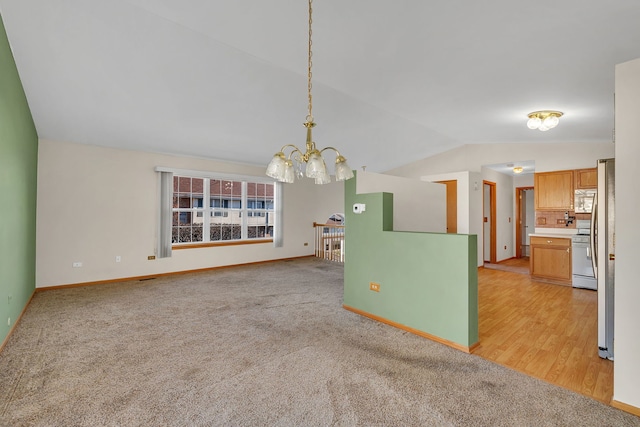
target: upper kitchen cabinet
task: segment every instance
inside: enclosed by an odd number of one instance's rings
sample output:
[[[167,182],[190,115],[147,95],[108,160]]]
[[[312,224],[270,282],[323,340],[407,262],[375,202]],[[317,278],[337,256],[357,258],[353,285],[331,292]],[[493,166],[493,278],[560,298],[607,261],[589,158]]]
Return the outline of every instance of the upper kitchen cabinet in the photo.
[[[573,211],[574,195],[574,170],[561,171],[538,173],[534,174],[534,182],[535,190],[534,194],[536,210]]]
[[[597,168],[593,168],[591,169],[579,169],[575,171],[575,181],[576,189],[597,189]]]

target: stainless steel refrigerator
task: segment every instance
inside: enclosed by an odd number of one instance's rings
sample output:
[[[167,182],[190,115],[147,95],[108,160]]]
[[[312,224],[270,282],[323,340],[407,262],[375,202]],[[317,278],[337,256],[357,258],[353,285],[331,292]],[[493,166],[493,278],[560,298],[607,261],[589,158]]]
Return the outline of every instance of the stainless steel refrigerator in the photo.
[[[591,229],[591,239],[594,269],[597,280],[598,306],[598,344],[600,357],[613,360],[614,356],[614,321],[615,257],[615,159],[600,159],[598,163],[598,189],[593,208]]]

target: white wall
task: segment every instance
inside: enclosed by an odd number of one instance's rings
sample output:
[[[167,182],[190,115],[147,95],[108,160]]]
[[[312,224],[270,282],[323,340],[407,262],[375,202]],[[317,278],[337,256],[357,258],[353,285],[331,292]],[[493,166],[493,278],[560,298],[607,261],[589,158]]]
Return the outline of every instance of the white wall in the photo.
[[[305,197],[313,197],[313,201],[301,213],[299,203],[292,203],[296,200],[288,200],[294,207],[286,213],[285,219],[291,216],[296,216],[302,214],[303,217],[311,216],[312,222],[325,223],[333,213],[345,213],[344,198],[344,182],[338,182],[332,181],[330,184],[320,185],[313,184],[313,188],[309,191],[312,193]],[[291,192],[298,189],[290,189],[290,187],[304,183],[304,189],[307,189],[314,181],[310,179],[305,178],[292,184],[285,184],[285,198]],[[310,246],[314,243],[310,241]]]
[[[597,159],[614,157],[614,143],[597,143],[577,142],[575,143],[556,143],[547,145],[538,143],[475,144],[462,146],[428,158],[419,160],[410,164],[384,172],[391,175],[410,177],[417,177],[429,174],[438,174],[465,170],[480,172],[483,165],[534,160],[537,172],[596,167]]]
[[[483,220],[482,203],[482,186],[483,176],[478,172],[467,172],[467,193],[468,199],[467,206],[468,210],[467,219],[469,223],[467,227],[469,230],[468,234],[477,234],[478,254],[478,266],[483,265],[482,254],[481,247],[483,243],[482,238]]]
[[[38,186],[36,264],[36,287],[43,287],[148,275],[308,255],[313,254],[313,221],[324,222],[331,213],[344,211],[344,184],[340,183],[318,186],[306,179],[284,187],[284,248],[275,248],[271,243],[175,250],[171,258],[148,261],[147,256],[156,254],[159,200],[158,175],[154,170],[155,166],[257,176],[263,177],[265,168],[201,159],[122,150],[85,145],[40,140],[38,159]],[[72,268],[72,262],[83,262],[82,268]],[[121,263],[114,263],[117,255],[122,257]]]
[[[434,184],[418,180],[366,172],[358,172],[356,187],[356,194],[383,192],[393,193],[393,230],[398,231],[413,231],[446,233],[446,187],[442,184]]]
[[[514,195],[515,193],[515,189],[519,187],[533,187],[534,185],[534,174],[532,173],[526,173],[528,174],[523,174],[517,175],[513,177],[513,181]]]
[[[514,144],[483,144],[465,145],[448,151],[386,172],[391,175],[422,179],[429,181],[455,179],[449,177],[467,173],[464,179],[458,181],[458,232],[478,235],[479,266],[483,264],[482,255],[483,251],[482,210],[482,180],[492,181],[489,170],[482,165],[534,160],[536,172],[596,167],[597,159],[614,157],[614,143],[573,143],[549,144],[549,149],[543,144],[512,143]],[[505,216],[505,205],[501,209],[501,217],[497,226],[497,259],[502,260],[515,256],[515,231],[514,226],[515,206],[513,202],[515,182],[509,183],[500,178],[503,183],[496,191],[501,194],[498,199],[506,201],[511,197],[512,205],[507,209],[511,212]],[[473,200],[460,200],[465,196],[460,187],[462,181],[472,186],[474,182],[479,182],[479,192],[471,191],[465,194]],[[529,186],[528,181],[533,187],[533,175],[518,177],[518,186]],[[469,217],[460,216],[460,211],[466,207]],[[462,224],[465,219],[470,222]],[[510,196],[506,194],[507,188],[509,192]],[[511,216],[511,223],[507,222]]]
[[[513,184],[510,176],[484,168],[482,173],[464,171],[445,174],[439,174],[422,176],[421,179],[427,181],[458,180],[458,233],[471,234],[478,234],[478,267],[484,264],[483,230],[484,226],[483,217],[483,180],[491,181],[496,183],[496,244],[498,261],[512,257],[514,242],[512,223],[508,223],[510,217],[513,222]],[[506,245],[508,250],[503,250]]]
[[[421,180],[430,182],[452,180],[457,180],[457,232],[460,234],[475,234],[478,236],[477,243],[478,266],[483,265],[482,230],[482,178],[480,173],[466,171],[440,174],[426,175],[420,177]]]
[[[522,237],[526,245],[530,245],[530,238],[528,234],[535,232],[535,216],[534,195],[534,191],[530,190],[525,193],[526,200],[522,206],[526,211],[526,223],[527,227],[525,232]],[[513,176],[513,194],[515,199],[516,188],[525,187],[534,187],[534,173],[528,173],[526,174],[521,174]],[[517,214],[514,198],[513,213],[513,220],[517,227]],[[514,234],[514,249],[515,251],[515,245],[521,244],[515,241],[515,231]],[[530,255],[522,253],[524,255]]]
[[[637,225],[638,212],[640,212],[640,192],[638,188],[638,162],[640,155],[640,59],[616,65],[616,83],[615,87],[616,99],[616,142],[615,146],[616,170],[616,199],[615,203],[616,215],[615,221],[616,235],[615,298],[614,339],[615,349],[613,400],[631,405],[640,411],[640,335],[637,330],[640,323],[640,287],[638,277],[638,244],[640,240],[640,229]]]
[[[526,190],[525,192],[524,205],[523,211],[525,214],[525,228],[522,233],[523,243],[528,246],[530,245],[530,238],[529,234],[535,231],[535,207],[534,190]],[[529,256],[529,253],[525,254]],[[514,216],[515,219],[515,213]]]
[[[515,244],[514,199],[515,193],[513,181],[513,177],[482,166],[481,170],[483,180],[496,183],[496,260],[499,261],[511,258],[515,256]]]

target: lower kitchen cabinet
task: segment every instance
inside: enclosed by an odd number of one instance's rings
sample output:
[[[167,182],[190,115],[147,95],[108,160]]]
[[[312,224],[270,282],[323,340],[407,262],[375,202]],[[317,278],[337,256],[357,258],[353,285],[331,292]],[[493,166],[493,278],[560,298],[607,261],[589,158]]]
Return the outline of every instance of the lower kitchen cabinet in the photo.
[[[562,284],[571,285],[572,279],[572,265],[571,242],[571,238],[543,237],[535,237],[531,236],[530,269],[532,278],[539,280]]]

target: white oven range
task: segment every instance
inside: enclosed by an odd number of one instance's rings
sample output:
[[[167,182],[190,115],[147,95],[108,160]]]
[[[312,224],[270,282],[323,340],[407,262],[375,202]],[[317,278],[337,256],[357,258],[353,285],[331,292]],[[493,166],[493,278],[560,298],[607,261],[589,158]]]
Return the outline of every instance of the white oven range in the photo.
[[[572,236],[572,287],[597,290],[597,281],[595,277],[591,256],[592,258],[590,239],[590,220],[577,220],[578,234]]]

